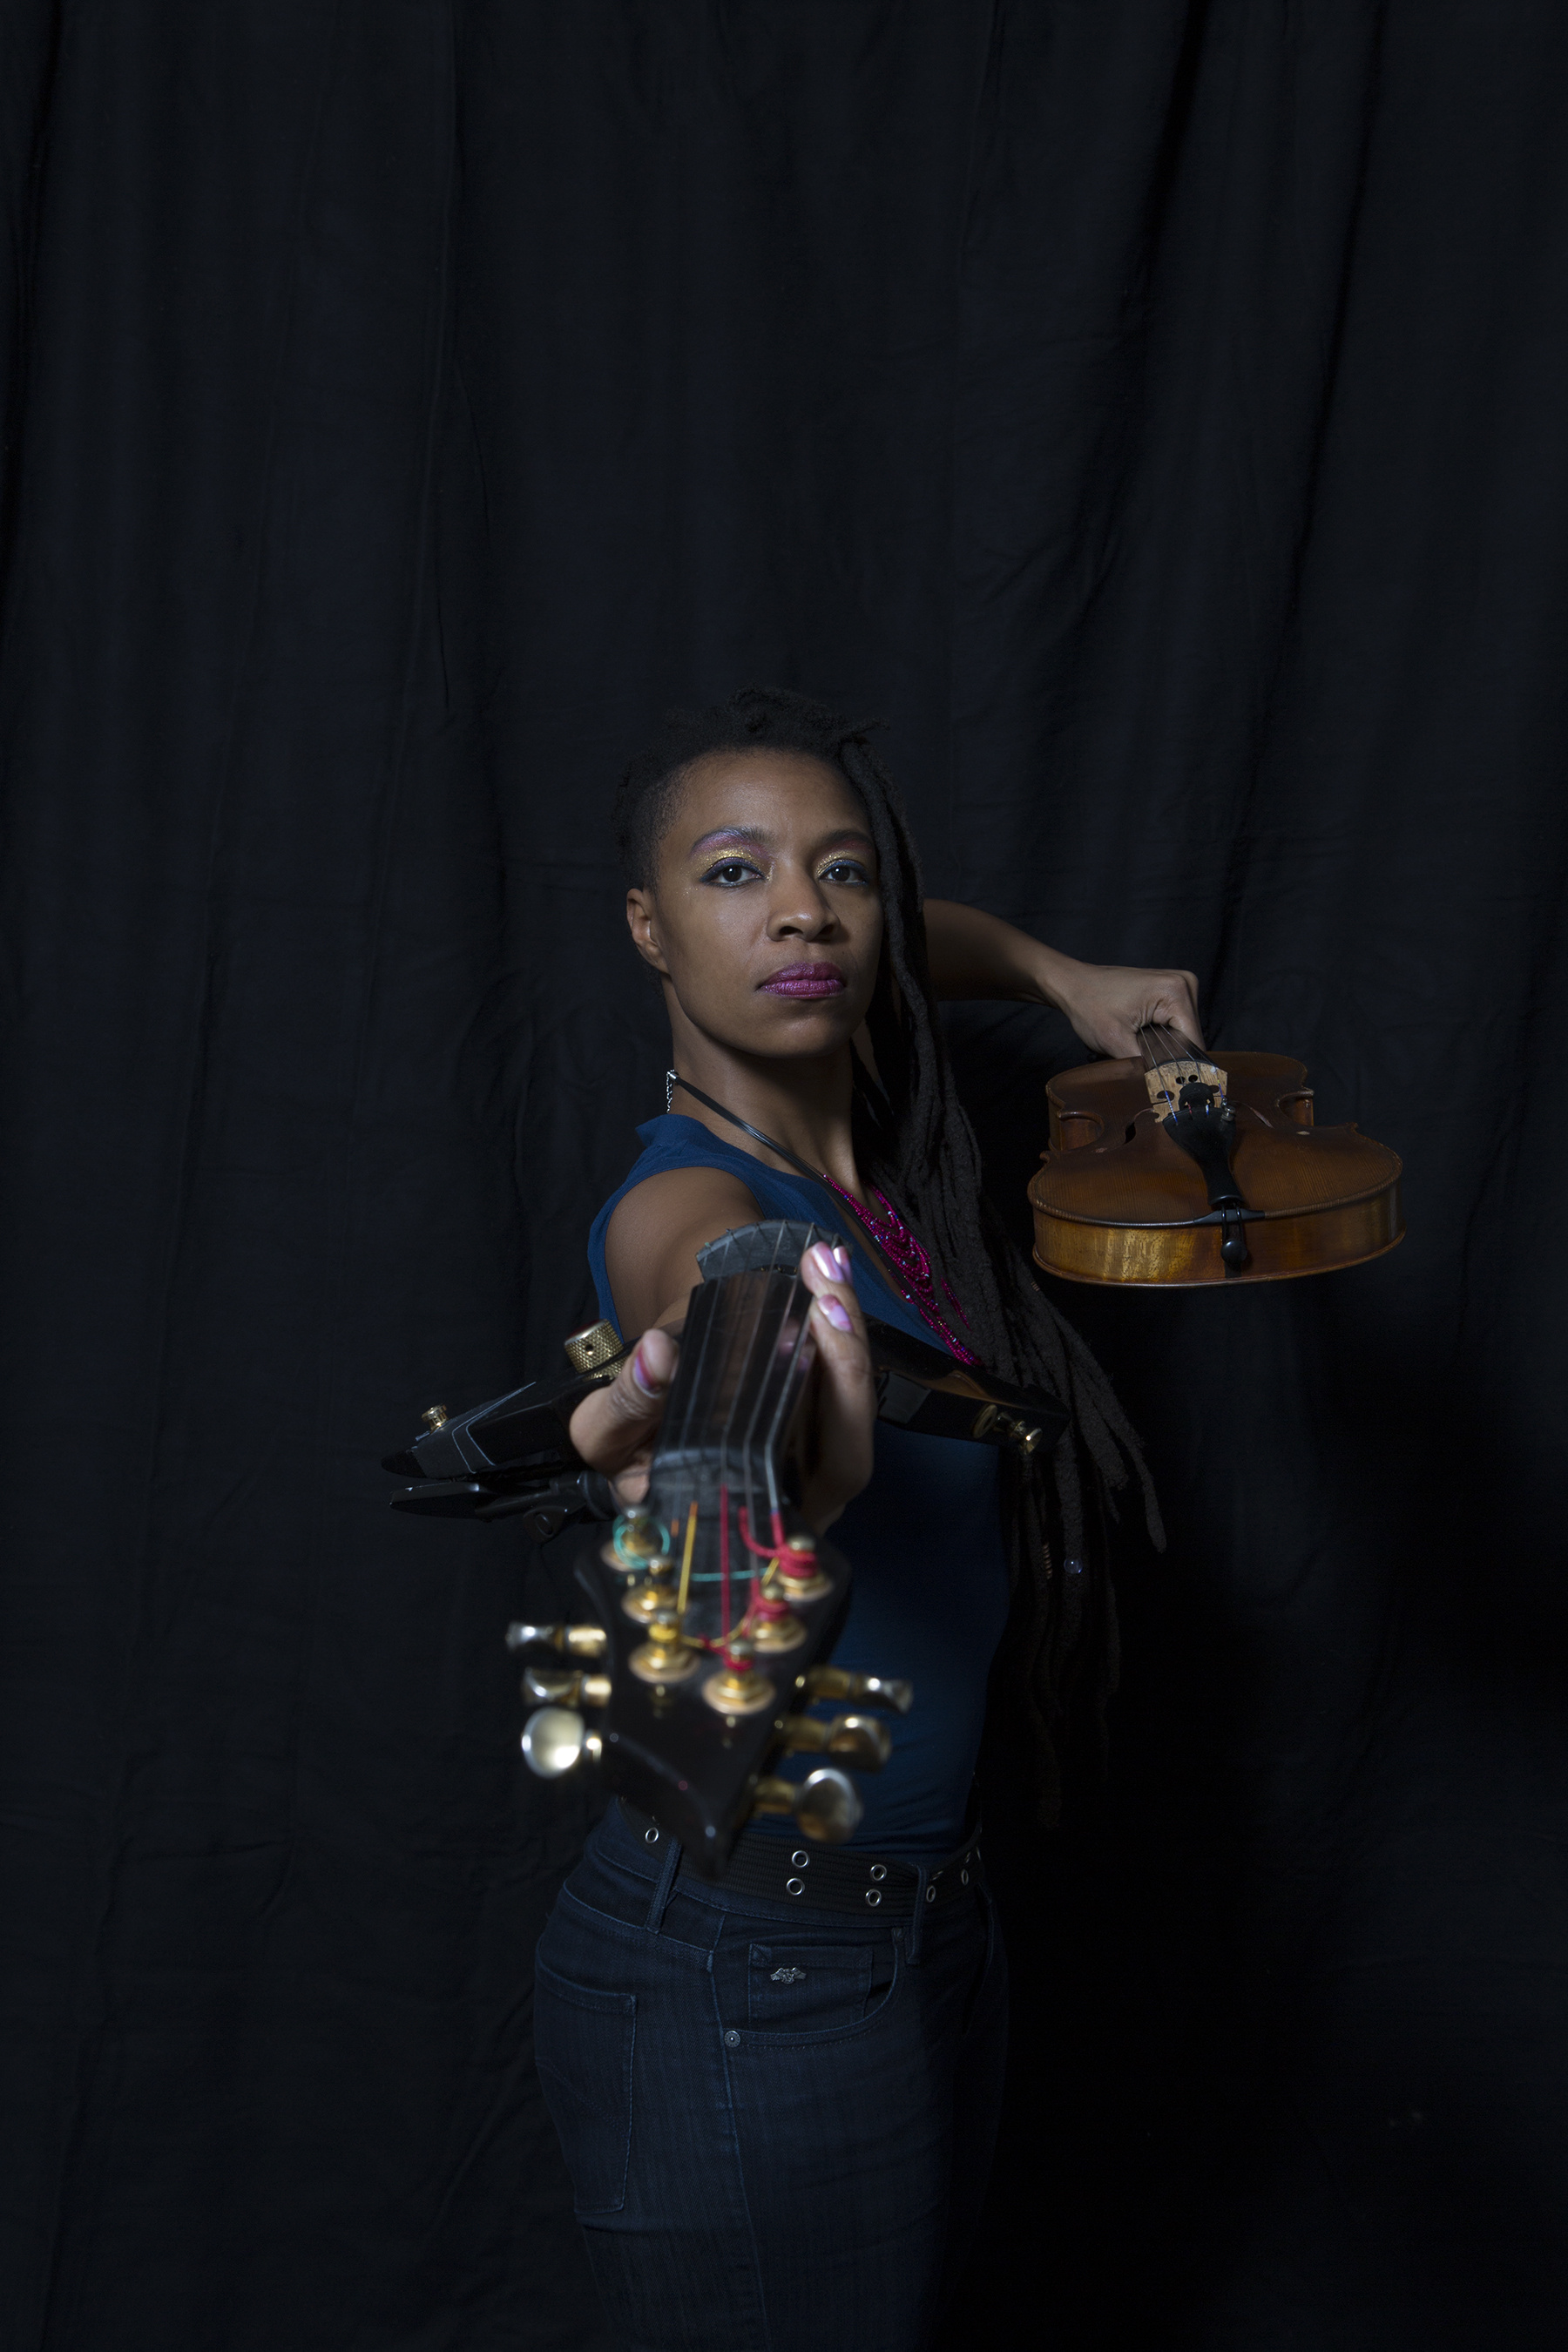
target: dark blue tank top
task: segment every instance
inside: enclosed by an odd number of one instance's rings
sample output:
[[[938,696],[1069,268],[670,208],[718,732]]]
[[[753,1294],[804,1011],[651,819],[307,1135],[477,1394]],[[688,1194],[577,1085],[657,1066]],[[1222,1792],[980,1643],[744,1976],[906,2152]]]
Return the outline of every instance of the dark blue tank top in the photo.
[[[987,1676],[1008,1611],[1007,1576],[997,1498],[997,1454],[985,1444],[915,1434],[878,1423],[873,1480],[829,1531],[854,1570],[851,1606],[834,1661],[853,1669],[910,1678],[916,1696],[909,1717],[892,1721],[893,1754],[881,1774],[856,1776],[867,1809],[852,1844],[920,1862],[937,1862],[963,1841],[984,1711]],[[712,1167],[738,1177],[765,1215],[818,1222],[843,1235],[851,1252],[858,1294],[865,1311],[932,1345],[934,1337],[909,1299],[893,1289],[826,1185],[773,1170],[718,1139],[696,1120],[670,1114],[638,1128],[644,1153],[594,1222],[588,1253],[602,1313],[621,1326],[605,1270],[605,1235],[611,1216],[624,1195],[652,1175],[688,1167]],[[797,1758],[783,1768],[798,1779],[811,1765]],[[798,1835],[790,1823],[769,1822],[781,1834]]]

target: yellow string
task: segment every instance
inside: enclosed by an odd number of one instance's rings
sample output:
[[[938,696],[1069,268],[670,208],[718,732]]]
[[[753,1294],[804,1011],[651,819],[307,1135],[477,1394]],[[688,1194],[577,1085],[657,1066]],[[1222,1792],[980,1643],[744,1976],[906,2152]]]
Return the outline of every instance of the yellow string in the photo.
[[[678,1615],[682,1621],[686,1612],[698,1518],[698,1504],[694,1499],[689,1507],[684,1543],[678,1601]]]

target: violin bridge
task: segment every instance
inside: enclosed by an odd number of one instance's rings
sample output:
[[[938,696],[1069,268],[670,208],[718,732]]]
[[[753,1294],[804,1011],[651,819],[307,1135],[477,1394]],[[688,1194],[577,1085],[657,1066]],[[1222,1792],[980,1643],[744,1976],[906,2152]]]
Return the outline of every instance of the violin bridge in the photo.
[[[1150,1101],[1156,1108],[1167,1113],[1174,1109],[1181,1086],[1194,1082],[1216,1087],[1223,1096],[1227,1087],[1227,1073],[1204,1056],[1194,1055],[1166,1059],[1143,1073]]]

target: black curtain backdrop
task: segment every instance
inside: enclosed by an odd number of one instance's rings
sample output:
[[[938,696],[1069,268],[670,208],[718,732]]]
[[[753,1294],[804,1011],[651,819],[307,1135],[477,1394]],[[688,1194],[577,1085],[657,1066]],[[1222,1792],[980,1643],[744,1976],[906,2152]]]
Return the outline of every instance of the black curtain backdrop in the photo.
[[[1092,960],[1191,963],[1218,1041],[1301,1055],[1327,1119],[1354,1118],[1407,1158],[1410,1239],[1375,1266],[1234,1297],[1064,1294],[1147,1433],[1173,1534],[1165,1559],[1121,1540],[1125,1670],[1109,1771],[1043,1854],[1001,1825],[1017,1993],[1014,2093],[985,2237],[952,2343],[1084,2352],[1523,2352],[1562,2341],[1566,2236],[1563,1256],[1552,1228],[1562,1139],[1568,15],[1552,0],[5,0],[0,113],[4,178],[5,1442],[0,2328],[6,2352],[607,2352],[530,2057],[529,1956],[591,1801],[528,1782],[502,1623],[562,1573],[513,1534],[395,1521],[376,1461],[434,1398],[468,1403],[547,1365],[586,1303],[584,1227],[662,1097],[659,1010],[626,949],[605,824],[614,774],[667,703],[778,680],[886,716],[935,889],[971,898]],[[1056,1015],[1007,1008],[953,1020],[998,1198],[1021,1223],[1049,1069],[1082,1057]]]

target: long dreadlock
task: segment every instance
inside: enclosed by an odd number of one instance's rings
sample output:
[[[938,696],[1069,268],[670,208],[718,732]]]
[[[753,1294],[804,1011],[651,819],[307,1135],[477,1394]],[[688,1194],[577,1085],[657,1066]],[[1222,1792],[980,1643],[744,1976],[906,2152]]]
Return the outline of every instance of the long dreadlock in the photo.
[[[919,862],[899,793],[868,740],[873,722],[851,720],[786,689],[750,688],[710,709],[670,713],[662,742],[630,763],[617,791],[613,821],[623,866],[634,887],[653,886],[660,843],[687,768],[708,753],[767,749],[805,753],[839,771],[864,807],[878,856],[885,944],[868,1024],[881,1087],[869,1085],[856,1056],[855,1141],[859,1166],[899,1206],[962,1303],[973,1341],[984,1362],[1008,1380],[1047,1387],[1070,1409],[1071,1423],[1047,1467],[1009,1465],[1005,1496],[1016,1600],[1006,1649],[1018,1671],[1010,1680],[1042,1744],[1041,1812],[1054,1813],[1058,1790],[1057,1754],[1070,1715],[1099,1719],[1116,1676],[1116,1625],[1105,1556],[1103,1507],[1109,1494],[1138,1480],[1152,1538],[1162,1544],[1157,1507],[1138,1439],[1090,1349],[1044,1296],[984,1192],[979,1149],[952,1080],[929,969]],[[1057,1522],[1063,1572],[1058,1576],[1047,1533]]]

